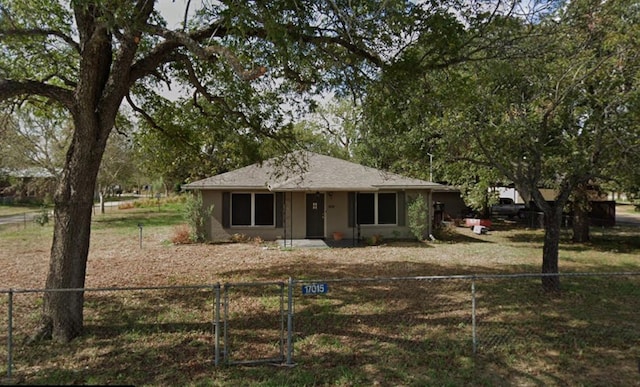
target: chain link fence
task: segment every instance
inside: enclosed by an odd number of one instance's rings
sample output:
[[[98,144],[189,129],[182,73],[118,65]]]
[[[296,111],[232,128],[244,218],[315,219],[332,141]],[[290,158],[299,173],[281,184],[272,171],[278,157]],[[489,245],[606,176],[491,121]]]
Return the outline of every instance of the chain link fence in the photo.
[[[34,351],[28,341],[39,320],[43,290],[2,290],[0,307],[6,311],[6,324],[0,325],[0,340],[8,344],[0,351],[0,368],[10,381],[14,373],[28,375],[43,369],[58,372],[100,373],[97,364],[105,368],[106,358],[128,360],[114,363],[121,375],[136,371],[136,364],[233,365],[272,363],[291,366],[343,367],[353,383],[427,383],[436,381],[446,373],[484,370],[493,375],[516,373],[510,380],[520,383],[552,382],[554,373],[575,374],[579,384],[595,380],[625,381],[637,380],[640,355],[640,273],[614,273],[610,274],[560,274],[562,292],[549,294],[541,289],[541,274],[329,279],[292,279],[288,281],[178,287],[85,289],[85,330],[81,345],[67,346],[48,345],[45,351]],[[72,371],[77,364],[85,364],[81,371]],[[149,375],[155,380],[162,380],[162,375]],[[357,368],[363,374],[349,374]],[[492,379],[478,381],[491,384]]]
[[[285,361],[286,303],[285,298],[287,294],[284,282],[267,282],[265,283],[249,283],[225,284],[223,288],[223,297],[221,307],[223,311],[223,339],[216,349],[226,364],[281,363]]]

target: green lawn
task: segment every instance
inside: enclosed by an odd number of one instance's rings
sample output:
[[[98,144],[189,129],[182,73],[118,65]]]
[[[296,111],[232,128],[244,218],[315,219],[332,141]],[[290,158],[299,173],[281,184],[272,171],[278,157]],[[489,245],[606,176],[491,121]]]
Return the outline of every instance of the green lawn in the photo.
[[[5,205],[0,205],[0,216],[11,216],[24,214],[26,212],[35,212],[39,210],[41,206],[27,206],[19,205],[21,206]]]

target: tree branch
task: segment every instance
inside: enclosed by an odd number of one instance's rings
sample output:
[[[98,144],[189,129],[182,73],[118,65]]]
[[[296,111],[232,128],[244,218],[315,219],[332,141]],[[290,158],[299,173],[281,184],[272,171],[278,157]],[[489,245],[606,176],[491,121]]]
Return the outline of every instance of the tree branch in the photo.
[[[292,37],[307,43],[311,43],[315,45],[334,44],[343,47],[353,54],[365,59],[379,67],[381,67],[385,64],[382,58],[357,45],[357,44],[350,42],[338,36],[323,36],[322,34],[314,35],[300,34],[295,31],[297,27],[290,25],[287,28],[288,32]]]
[[[171,134],[164,128],[156,122],[152,116],[148,114],[145,110],[136,105],[128,93],[125,97],[127,101],[134,111],[141,115],[151,126],[151,127],[169,138],[181,141],[183,143],[197,152],[200,152],[199,148],[187,140],[184,135],[182,131],[177,134],[179,135]]]
[[[164,38],[169,41],[174,41],[187,48],[192,53],[202,60],[208,61],[216,57],[223,57],[229,63],[236,74],[242,79],[246,81],[255,80],[266,73],[266,67],[259,66],[249,70],[245,68],[235,54],[229,48],[215,44],[210,44],[202,47],[199,41],[193,39],[190,35],[180,31],[173,31],[157,26],[153,26],[153,33]]]
[[[111,106],[117,111],[120,102],[128,93],[130,88],[133,83],[130,79],[131,67],[138,49],[138,44],[142,33],[142,29],[145,25],[154,8],[154,1],[144,0],[138,0],[134,8],[133,20],[124,30],[124,34],[119,34],[120,46],[115,56],[109,76],[106,91],[108,92],[103,95],[104,100],[106,106]]]
[[[132,99],[129,93],[125,97],[127,101],[133,110],[139,114],[155,129],[163,133],[166,133],[166,130],[157,123],[146,111],[135,104]]]
[[[130,73],[130,79],[131,85],[138,80],[150,75],[153,75],[157,68],[164,63],[169,63],[176,60],[175,52],[184,44],[174,40],[166,40],[154,47],[148,55],[133,64]],[[213,23],[207,27],[187,34],[193,41],[200,42],[216,36],[225,36],[227,32],[226,28],[216,23]],[[153,29],[160,28],[157,26],[148,24],[147,27]]]
[[[16,81],[4,79],[0,79],[0,101],[2,101],[25,95],[37,95],[49,98],[58,102],[73,113],[75,109],[75,100],[74,98],[73,91],[56,86],[40,82],[32,81]]]
[[[0,29],[0,37],[5,36],[37,36],[46,37],[51,36],[59,38],[65,42],[71,48],[80,55],[81,51],[80,45],[69,36],[59,31],[50,29]]]
[[[191,3],[191,0],[187,0],[184,14],[182,30],[184,31],[186,29],[188,18],[189,11]]]

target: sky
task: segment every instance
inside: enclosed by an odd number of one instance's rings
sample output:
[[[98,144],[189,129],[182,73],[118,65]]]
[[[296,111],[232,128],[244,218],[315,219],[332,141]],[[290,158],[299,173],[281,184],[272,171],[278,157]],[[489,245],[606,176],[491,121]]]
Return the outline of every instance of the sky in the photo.
[[[173,29],[181,28],[184,17],[184,14],[188,0],[157,0],[156,8],[165,19],[167,23],[168,28]],[[170,90],[164,85],[160,91],[161,95],[171,100],[176,100],[187,95],[181,93],[175,88]],[[191,0],[190,9],[190,13],[192,16],[201,5],[203,0]]]
[[[156,7],[168,23],[168,27],[172,29],[180,27],[183,20],[186,6],[188,1],[186,0],[157,0],[157,5]],[[202,0],[191,0],[190,9],[191,16],[202,4]]]

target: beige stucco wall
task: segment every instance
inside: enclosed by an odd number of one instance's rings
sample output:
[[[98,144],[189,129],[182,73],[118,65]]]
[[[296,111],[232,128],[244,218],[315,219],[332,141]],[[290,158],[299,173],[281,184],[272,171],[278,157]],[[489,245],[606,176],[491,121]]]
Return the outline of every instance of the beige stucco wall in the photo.
[[[259,237],[266,240],[274,240],[280,238],[283,234],[283,229],[272,226],[248,227],[239,227],[235,226],[228,229],[224,229],[222,223],[222,211],[223,207],[222,198],[222,191],[202,190],[203,206],[214,205],[214,209],[205,226],[208,240],[213,241],[227,241],[235,234],[242,234],[251,237]]]
[[[283,237],[297,239],[304,239],[306,236],[306,198],[306,193],[302,192],[285,192],[285,211]]]
[[[205,233],[208,239],[212,241],[228,240],[230,236],[223,228],[221,223],[222,215],[222,193],[218,191],[202,191],[203,206],[207,207],[213,204],[213,210],[205,226]]]
[[[404,209],[405,217],[405,226],[393,225],[360,225],[360,237],[366,239],[376,235],[380,235],[384,238],[390,239],[403,238],[413,238],[409,225],[409,220],[408,207],[411,201],[421,194],[427,203],[427,208],[432,209],[432,203],[429,191],[421,190],[405,190],[405,197]],[[328,219],[331,219],[327,223],[328,228],[327,238],[332,238],[333,231],[340,231],[344,232],[346,238],[358,237],[358,231],[357,227],[348,227],[348,192],[336,192],[333,194],[335,203],[333,208],[328,206],[327,211]],[[427,237],[431,232],[431,222],[429,222],[428,229],[424,237]],[[433,215],[430,209],[429,218]],[[326,202],[331,205],[331,199]],[[392,193],[398,191],[388,191]]]
[[[225,230],[222,225],[222,211],[223,207],[221,191],[204,190],[202,194],[204,206],[214,205],[213,211],[206,224],[206,234],[208,239],[212,241],[225,241],[230,239],[233,234],[243,234],[250,237],[259,237],[266,240],[272,240],[284,238],[302,239],[306,237],[306,192],[284,192],[285,202],[285,213],[283,227],[233,227]],[[349,227],[348,192],[339,191],[324,192],[325,203],[324,210],[324,236],[329,239],[333,239],[333,232],[338,231],[343,233],[345,238],[357,237],[358,231],[356,227]],[[385,238],[413,238],[409,228],[408,207],[410,200],[421,194],[425,199],[430,210],[429,216],[432,217],[432,203],[431,196],[428,191],[406,190],[405,195],[405,226],[389,225],[360,225],[360,238],[368,238],[374,235],[381,235]],[[426,236],[432,232],[430,227]]]
[[[345,238],[352,238],[352,228],[348,227],[349,223],[348,196],[348,192],[331,192],[325,195],[325,237],[332,239],[334,231],[343,233]]]

